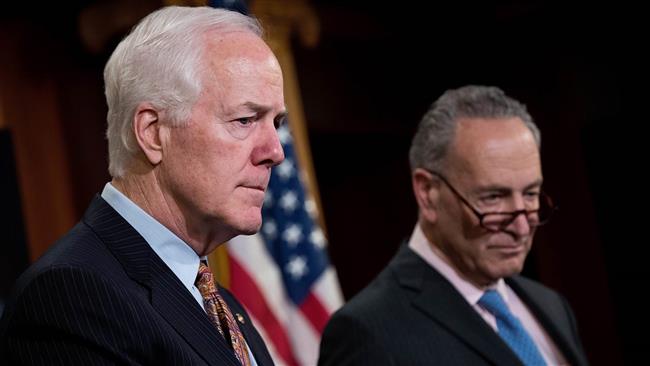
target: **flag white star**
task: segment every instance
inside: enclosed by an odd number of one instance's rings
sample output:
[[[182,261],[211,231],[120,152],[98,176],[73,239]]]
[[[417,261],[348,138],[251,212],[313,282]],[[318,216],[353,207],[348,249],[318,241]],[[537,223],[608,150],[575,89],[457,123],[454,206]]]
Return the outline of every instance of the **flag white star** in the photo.
[[[280,141],[282,145],[285,145],[291,142],[292,139],[290,131],[287,125],[285,124],[279,129],[278,130],[278,136]]]
[[[293,256],[287,264],[285,269],[291,276],[294,280],[298,280],[306,274],[308,270],[306,259],[302,256]]]
[[[283,162],[276,167],[275,170],[281,179],[286,181],[287,180],[294,174],[295,170],[294,165],[291,159],[287,158],[283,161]]]
[[[311,232],[310,237],[310,241],[318,248],[323,249],[326,245],[326,239],[321,229],[320,228],[316,228]]]
[[[301,241],[303,236],[301,227],[296,224],[290,224],[284,231],[282,235],[283,239],[290,245],[294,247]]]
[[[295,210],[297,207],[299,203],[298,198],[295,192],[290,190],[286,192],[285,192],[280,199],[280,205],[285,211],[289,213]]]
[[[266,219],[264,223],[262,229],[264,233],[268,238],[272,240],[273,239],[277,236],[277,226],[274,220],[270,219]]]
[[[312,219],[316,218],[318,213],[316,207],[315,201],[310,197],[306,199],[304,203],[304,207],[307,212]]]

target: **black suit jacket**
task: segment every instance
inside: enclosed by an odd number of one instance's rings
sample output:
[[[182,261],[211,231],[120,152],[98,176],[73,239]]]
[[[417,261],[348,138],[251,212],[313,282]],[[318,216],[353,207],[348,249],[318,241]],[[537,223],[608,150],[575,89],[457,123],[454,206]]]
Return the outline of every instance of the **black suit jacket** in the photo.
[[[0,327],[0,364],[59,365],[102,365],[106,364],[135,365],[240,365],[228,345],[191,294],[137,232],[111,207],[101,197],[96,197],[80,222],[21,276],[17,283],[14,295],[7,305]],[[259,366],[274,365],[262,340],[242,306],[225,289],[221,289],[223,297],[233,312],[241,314],[244,320],[240,327]]]
[[[404,244],[396,256],[382,273],[366,288],[335,314],[327,325],[322,338],[319,365],[323,366],[366,365],[521,365],[519,359],[492,329],[445,278]],[[569,363],[573,365],[586,365],[587,361],[581,347],[573,315],[567,303],[560,295],[536,282],[520,277],[506,280],[534,314],[559,348]]]

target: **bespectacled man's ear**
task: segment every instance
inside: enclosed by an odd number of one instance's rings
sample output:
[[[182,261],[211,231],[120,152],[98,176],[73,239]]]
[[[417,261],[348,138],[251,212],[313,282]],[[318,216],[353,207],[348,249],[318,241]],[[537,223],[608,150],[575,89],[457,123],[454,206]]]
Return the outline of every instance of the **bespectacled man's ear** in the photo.
[[[440,187],[440,181],[434,177],[431,173],[424,169],[420,168],[416,168],[412,173],[412,185],[415,198],[419,208],[420,217],[430,223],[435,223],[437,220],[437,212]]]
[[[150,103],[140,103],[136,108],[133,121],[133,128],[136,140],[146,158],[150,164],[154,166],[160,163],[162,160],[161,126],[159,113]]]

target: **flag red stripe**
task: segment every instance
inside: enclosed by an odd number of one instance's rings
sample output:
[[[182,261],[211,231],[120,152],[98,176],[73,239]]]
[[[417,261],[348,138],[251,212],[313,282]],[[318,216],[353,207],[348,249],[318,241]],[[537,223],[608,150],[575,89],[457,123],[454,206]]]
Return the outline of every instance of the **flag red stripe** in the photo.
[[[261,324],[274,346],[278,354],[289,365],[298,365],[285,330],[274,315],[256,283],[232,255],[228,255],[229,260],[231,280],[231,290],[237,298],[245,305],[247,309]]]
[[[315,329],[317,334],[322,334],[326,324],[329,319],[330,315],[318,298],[314,294],[313,292],[310,292],[303,302],[299,307],[301,311],[309,321]]]

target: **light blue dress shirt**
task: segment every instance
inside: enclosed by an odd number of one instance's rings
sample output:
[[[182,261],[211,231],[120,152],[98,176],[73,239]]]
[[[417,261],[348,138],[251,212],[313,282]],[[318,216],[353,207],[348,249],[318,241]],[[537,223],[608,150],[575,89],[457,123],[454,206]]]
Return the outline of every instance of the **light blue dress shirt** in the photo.
[[[173,272],[193,296],[200,306],[204,308],[202,297],[199,290],[194,284],[198,272],[199,264],[201,259],[192,248],[172,232],[152,217],[109,183],[108,182],[100,196],[112,207],[141,235],[154,251]]]
[[[176,235],[143,210],[111,184],[107,182],[100,196],[114,209],[141,235],[154,251],[172,271],[178,278],[204,310],[203,299],[198,289],[194,284],[198,271],[200,261],[207,258],[200,258],[194,250]],[[247,343],[248,354],[252,366],[258,366],[250,349]]]

